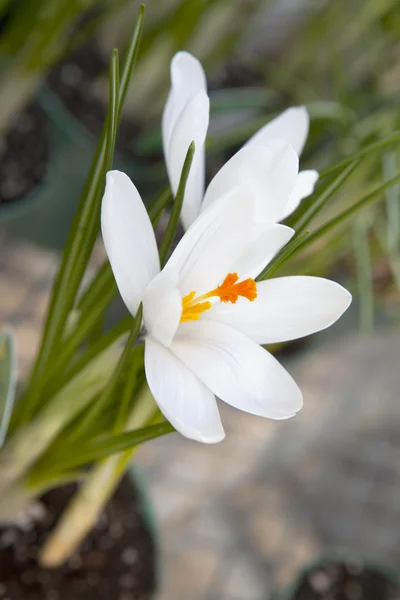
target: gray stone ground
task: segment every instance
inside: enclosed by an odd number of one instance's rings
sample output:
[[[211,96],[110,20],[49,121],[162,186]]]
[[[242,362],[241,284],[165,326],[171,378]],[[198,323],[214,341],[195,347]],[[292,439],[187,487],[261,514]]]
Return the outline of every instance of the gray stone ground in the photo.
[[[157,600],[268,600],[273,589],[289,581],[301,565],[329,548],[347,547],[382,561],[400,564],[400,368],[399,330],[393,325],[378,331],[373,338],[363,338],[346,326],[343,333],[321,338],[285,363],[304,391],[305,405],[297,417],[285,422],[267,421],[221,406],[227,435],[225,442],[215,446],[205,446],[186,440],[175,434],[143,446],[136,459],[147,476],[160,529],[161,587]],[[56,262],[52,254],[14,244],[0,237],[0,322],[9,321],[16,330],[21,357],[21,372],[25,372],[34,349]]]

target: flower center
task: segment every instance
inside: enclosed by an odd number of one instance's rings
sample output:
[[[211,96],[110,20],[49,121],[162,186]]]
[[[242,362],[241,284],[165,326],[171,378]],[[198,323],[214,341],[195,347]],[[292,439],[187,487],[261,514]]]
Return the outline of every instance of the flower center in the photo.
[[[182,298],[182,313],[180,322],[186,322],[195,320],[199,320],[202,313],[207,311],[212,307],[212,303],[206,299],[216,297],[223,303],[230,302],[235,304],[240,296],[247,298],[251,302],[255,300],[257,296],[257,287],[255,281],[250,278],[240,281],[237,273],[229,273],[225,278],[221,285],[207,293],[197,297],[194,290]]]

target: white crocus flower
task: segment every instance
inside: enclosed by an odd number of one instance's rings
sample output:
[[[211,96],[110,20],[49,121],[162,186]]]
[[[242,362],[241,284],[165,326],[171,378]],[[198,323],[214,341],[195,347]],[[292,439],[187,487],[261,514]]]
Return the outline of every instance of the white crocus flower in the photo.
[[[285,174],[285,170],[296,161],[294,155],[300,156],[307,138],[309,127],[309,117],[305,107],[290,108],[264,126],[249,139],[245,146],[229,161],[224,165],[211,182],[204,196],[205,176],[205,142],[209,120],[209,103],[207,95],[206,77],[199,61],[188,52],[178,52],[171,61],[171,88],[163,114],[162,132],[164,151],[168,174],[172,190],[176,194],[184,160],[189,146],[193,139],[196,144],[195,155],[185,194],[182,212],[182,222],[186,230],[191,225],[201,211],[223,193],[227,192],[238,183],[252,186],[252,194],[246,195],[249,202],[252,195],[263,209],[257,216],[277,222],[284,219],[295,210],[303,199],[311,194],[318,179],[318,171],[310,170],[297,173],[295,178],[288,179],[285,188],[280,187],[280,202],[276,203],[276,197],[270,195],[263,187],[265,180],[271,177],[278,167],[277,176]]]
[[[224,433],[215,397],[243,411],[274,419],[284,419],[294,415],[302,407],[302,395],[294,380],[272,355],[259,344],[291,340],[326,328],[339,318],[350,303],[350,295],[344,288],[329,280],[311,277],[285,277],[256,283],[254,279],[276,253],[292,236],[294,230],[279,224],[255,223],[252,212],[243,200],[244,190],[238,187],[203,211],[180,241],[166,265],[161,271],[155,236],[147,213],[137,189],[124,173],[113,171],[108,174],[101,215],[102,231],[106,249],[121,296],[131,313],[135,314],[142,301],[145,344],[145,369],[149,386],[162,412],[178,431],[189,438],[212,444],[223,439]]]

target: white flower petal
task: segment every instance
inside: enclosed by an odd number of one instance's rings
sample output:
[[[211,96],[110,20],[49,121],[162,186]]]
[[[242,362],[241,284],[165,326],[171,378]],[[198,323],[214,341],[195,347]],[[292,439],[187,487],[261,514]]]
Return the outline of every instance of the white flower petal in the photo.
[[[206,208],[217,199],[228,192],[234,187],[240,185],[246,190],[246,202],[253,198],[256,220],[274,223],[278,222],[285,207],[295,184],[298,173],[298,158],[292,147],[285,142],[280,142],[276,140],[268,145],[259,145],[246,146],[238,152],[223,166],[210,183],[207,189],[202,206],[202,210]]]
[[[201,90],[206,90],[207,86],[206,77],[201,63],[193,56],[187,52],[178,52],[173,58],[171,62],[171,89],[163,112],[162,121],[162,131],[164,154],[166,155],[172,132],[179,117],[189,101]]]
[[[173,193],[176,194],[178,188],[184,162],[189,146],[193,140],[195,144],[195,152],[187,182],[181,216],[184,227],[188,228],[199,214],[201,201],[203,197],[205,181],[205,150],[204,146],[209,122],[209,98],[204,90],[200,90],[187,104],[177,119],[168,144],[165,157],[168,174]]]
[[[135,186],[125,173],[118,171],[110,171],[107,175],[106,186],[102,202],[101,215],[101,225],[103,238],[107,254],[121,295],[130,313],[135,314],[140,303],[145,289],[150,280],[157,274],[160,269],[158,251],[153,229],[145,207]]]
[[[165,346],[169,346],[175,334],[179,324],[182,312],[182,297],[175,281],[166,272],[162,271],[149,283],[144,293],[143,300],[143,316],[146,329],[153,338]]]
[[[255,235],[254,240],[250,241],[249,245],[240,257],[230,266],[230,272],[234,272],[238,273],[241,279],[254,278],[259,275],[277,253],[292,237],[295,233],[293,229],[279,224],[267,226],[268,228],[262,227],[258,227],[259,233]]]
[[[265,144],[274,139],[280,139],[284,140],[292,146],[299,157],[304,147],[308,135],[309,127],[309,116],[306,107],[301,106],[299,107],[293,107],[286,110],[277,117],[264,126],[249,139],[246,145],[258,145]]]
[[[294,415],[302,407],[302,394],[293,379],[271,354],[240,332],[222,323],[205,321],[200,320],[181,324],[171,346],[171,350],[198,376],[200,380],[220,398],[232,406],[253,414],[275,419],[283,419]]]
[[[248,209],[245,197],[240,187],[216,202],[208,209],[203,212],[182,238],[165,267],[167,271],[172,270],[178,277],[180,290],[183,296],[190,292],[195,291],[199,294],[209,291],[219,285],[223,280],[254,238],[256,227],[251,210]]]
[[[282,221],[296,210],[302,200],[312,194],[319,177],[318,171],[313,170],[307,170],[299,173],[298,175],[293,189],[288,202],[285,207],[281,217]]]
[[[216,443],[222,440],[225,436],[214,394],[177,358],[169,350],[151,339],[146,339],[145,348],[145,367],[147,380],[151,391],[156,401],[164,415],[181,434],[191,439],[206,443]]]
[[[351,295],[347,290],[335,282],[323,278],[303,276],[290,276],[263,281],[257,284],[258,297],[251,303],[241,297],[235,305],[216,305],[203,317],[225,323],[241,331],[259,344],[282,342],[303,337],[324,329],[333,324],[344,312],[351,303]]]

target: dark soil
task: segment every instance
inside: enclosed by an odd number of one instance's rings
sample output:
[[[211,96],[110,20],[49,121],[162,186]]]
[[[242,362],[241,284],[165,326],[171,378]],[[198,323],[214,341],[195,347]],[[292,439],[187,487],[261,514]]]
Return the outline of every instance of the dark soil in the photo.
[[[48,161],[49,153],[46,116],[38,105],[32,104],[13,118],[11,123],[3,138],[0,138],[0,204],[14,202],[31,192],[44,177]]]
[[[48,492],[40,500],[38,513],[31,527],[23,530],[13,527],[0,529],[0,598],[10,600],[147,600],[151,597],[155,582],[153,542],[140,511],[139,504],[130,482],[127,477],[121,484],[95,528],[79,549],[64,566],[53,570],[45,570],[37,564],[38,552],[60,514],[75,490],[75,486],[71,485]]]
[[[291,600],[400,600],[400,587],[396,586],[390,581],[378,570],[370,566],[358,564],[329,562],[303,575],[293,595]]]
[[[107,105],[100,100],[96,93],[98,82],[104,75],[104,81],[108,82],[108,73],[109,67],[108,63],[101,53],[95,41],[90,41],[81,46],[49,74],[48,81],[51,89],[55,92],[69,112],[92,134],[97,138],[101,131],[107,112]],[[116,147],[122,152],[129,150],[129,146],[137,129],[130,121],[124,119],[119,129]]]

